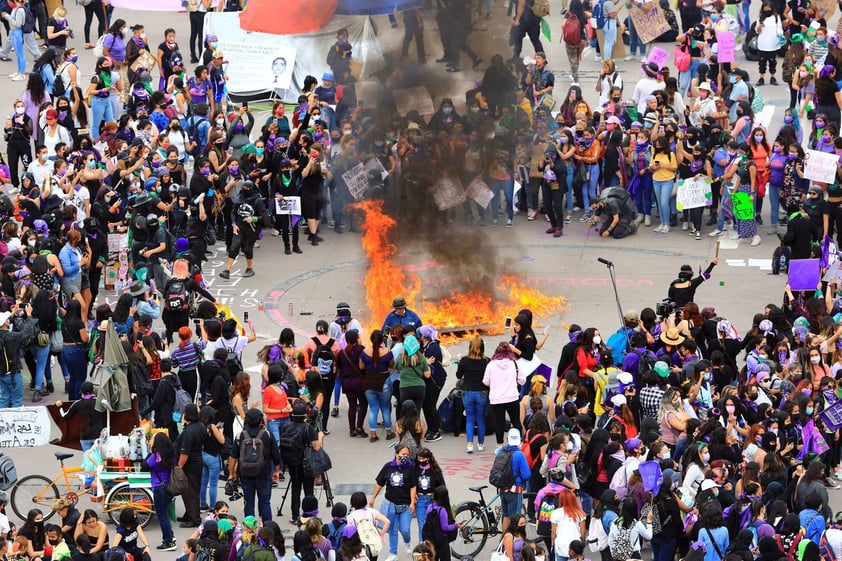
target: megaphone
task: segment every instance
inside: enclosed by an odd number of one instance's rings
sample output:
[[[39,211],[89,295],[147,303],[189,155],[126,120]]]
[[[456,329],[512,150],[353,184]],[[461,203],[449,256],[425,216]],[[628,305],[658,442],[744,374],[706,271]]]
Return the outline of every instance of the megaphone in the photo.
[[[534,58],[528,56],[523,58],[523,64],[526,66],[534,65],[536,61],[535,60]]]

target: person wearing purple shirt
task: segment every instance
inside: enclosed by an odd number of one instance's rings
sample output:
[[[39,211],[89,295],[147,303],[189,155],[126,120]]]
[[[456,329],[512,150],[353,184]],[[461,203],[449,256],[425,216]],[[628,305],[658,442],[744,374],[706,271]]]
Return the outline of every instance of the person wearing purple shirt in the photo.
[[[126,44],[123,37],[127,23],[122,19],[117,19],[110,27],[103,41],[103,55],[109,58],[113,62],[115,67],[126,60]]]
[[[631,349],[623,359],[621,371],[631,373],[634,378],[635,387],[639,390],[643,385],[638,375],[640,361],[642,356],[647,356],[653,365],[656,360],[655,354],[647,349],[647,337],[645,332],[635,332],[631,337],[630,345]]]
[[[175,453],[173,445],[167,434],[163,433],[158,433],[153,437],[150,453],[145,462],[150,472],[150,479],[153,495],[155,511],[162,533],[162,544],[157,547],[157,551],[174,551],[177,546],[174,536],[171,522],[169,516],[169,507],[172,502],[173,496],[167,489],[172,468],[174,463]]]
[[[438,555],[438,561],[451,561],[449,541],[447,534],[458,529],[458,525],[453,518],[448,490],[445,485],[439,485],[434,489],[432,501],[427,508],[426,515],[427,520],[434,516],[436,517],[428,523],[422,531],[422,538],[432,542]]]

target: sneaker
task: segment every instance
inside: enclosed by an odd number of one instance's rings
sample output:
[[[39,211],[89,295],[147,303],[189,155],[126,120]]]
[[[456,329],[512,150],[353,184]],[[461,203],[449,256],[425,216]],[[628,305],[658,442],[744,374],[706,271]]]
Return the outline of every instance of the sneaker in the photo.
[[[664,224],[661,231],[662,234],[666,234],[669,233],[670,229],[670,227],[668,224]]]
[[[484,450],[484,444],[478,444],[477,449],[478,452],[483,452]]]
[[[572,217],[571,215],[567,215],[565,219],[565,223],[568,224],[570,224],[572,221]]]
[[[693,229],[687,234],[691,237],[695,236],[697,232],[695,229]]]
[[[840,488],[838,484],[831,478],[827,477],[824,482],[825,487],[833,489],[838,489]]]
[[[388,561],[397,561],[398,559],[398,558],[397,554],[392,554],[385,560]]]
[[[593,59],[597,62],[601,62],[602,60],[601,56],[598,53],[596,56],[595,54],[595,59]]]
[[[10,80],[15,81],[22,81],[27,79],[25,75],[23,74],[17,74],[9,77],[12,79]]]
[[[506,223],[507,227],[511,228],[513,226],[513,222],[512,219],[507,219]]]
[[[560,228],[556,228],[554,233],[552,237],[557,238],[562,237],[563,233],[562,229]]]
[[[774,76],[773,75],[770,79],[770,84],[773,85],[778,85],[778,82]]]
[[[842,481],[842,470],[841,470],[833,473],[831,476],[832,477],[838,480]]]
[[[765,79],[766,78],[762,77],[756,82],[756,86],[764,86],[765,84]]]
[[[738,240],[739,238],[739,234],[736,230],[728,237],[732,240]]]
[[[687,231],[689,227],[689,226],[688,222],[682,222],[682,226],[681,227],[682,231]]]
[[[547,228],[545,231],[546,234],[552,234],[554,233],[556,229],[555,228],[551,226],[552,227]]]
[[[759,245],[762,241],[762,239],[759,235],[755,235],[752,239],[750,244],[751,246],[755,246]]]
[[[219,273],[219,277],[223,279],[229,279],[230,277],[230,271],[226,269],[227,270],[224,270]]]
[[[408,555],[411,555],[413,550],[413,545],[412,547],[411,543],[405,543],[405,550]]]
[[[711,237],[717,237],[723,235],[723,230],[717,229],[714,230],[708,234]]]
[[[243,278],[253,277],[255,274],[253,270],[249,268],[248,267],[242,275]]]
[[[768,231],[767,230],[767,235],[773,235],[777,234],[777,226],[774,226],[770,227]]]
[[[663,224],[656,226],[653,231],[657,233],[661,233],[663,229]]]
[[[161,551],[175,551],[177,548],[177,542],[173,541],[169,543],[164,542],[156,547],[156,550]]]
[[[644,57],[640,57],[642,58],[640,59],[642,63],[646,63],[648,59],[647,58],[646,56],[642,56]]]
[[[696,231],[695,235],[695,239],[697,240],[701,240],[701,233],[700,231]]]
[[[442,438],[441,433],[437,431],[438,432],[427,434],[424,441],[428,442],[436,442],[442,440]]]
[[[466,451],[468,454],[472,454],[474,450],[473,448],[473,444],[471,443],[472,444],[467,444]]]
[[[588,221],[591,219],[591,215],[588,213],[587,213],[581,217],[579,221],[583,223]]]
[[[638,225],[642,223],[644,219],[644,215],[642,214],[637,214],[634,220],[634,224],[637,225]]]
[[[647,227],[651,226],[651,216],[649,215],[645,215],[644,221],[644,225]]]
[[[527,220],[530,221],[534,221],[537,215],[537,211],[529,209],[527,213]]]
[[[759,225],[763,225],[763,221],[761,216],[759,215],[758,214],[755,218],[756,223]]]
[[[337,407],[333,407],[331,414],[332,417],[338,417],[339,415],[339,408]]]
[[[579,212],[583,210],[583,209],[577,206],[574,206],[573,211],[574,212]]]

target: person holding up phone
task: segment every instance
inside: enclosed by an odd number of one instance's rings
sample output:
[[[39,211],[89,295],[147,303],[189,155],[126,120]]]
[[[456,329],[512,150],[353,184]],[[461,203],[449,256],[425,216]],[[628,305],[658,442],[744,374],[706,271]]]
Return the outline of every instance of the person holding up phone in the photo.
[[[327,171],[321,166],[322,146],[314,142],[308,134],[301,137],[301,151],[299,155],[299,169],[301,169],[301,203],[302,217],[307,220],[308,232],[308,239],[313,246],[318,246],[320,241],[325,241],[317,234],[319,223],[318,218],[321,214],[322,204],[319,200],[319,191]]]

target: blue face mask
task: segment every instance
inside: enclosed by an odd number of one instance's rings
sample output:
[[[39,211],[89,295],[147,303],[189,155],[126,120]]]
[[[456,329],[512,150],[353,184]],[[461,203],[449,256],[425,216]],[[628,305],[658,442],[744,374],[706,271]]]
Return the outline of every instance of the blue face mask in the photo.
[[[452,114],[453,110],[453,108],[451,107],[444,107],[443,109],[442,107],[442,112],[447,115]]]
[[[255,148],[256,155],[261,156],[265,153],[264,152],[265,149],[261,147],[256,147],[258,148]]]
[[[729,83],[734,84],[736,83],[736,76],[731,75],[730,77],[729,75]]]
[[[76,63],[78,60],[78,55],[74,55],[70,58],[71,62]]]

